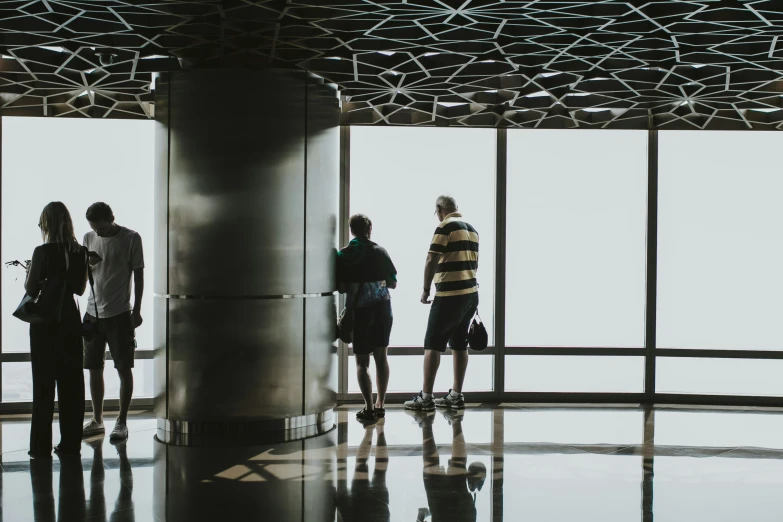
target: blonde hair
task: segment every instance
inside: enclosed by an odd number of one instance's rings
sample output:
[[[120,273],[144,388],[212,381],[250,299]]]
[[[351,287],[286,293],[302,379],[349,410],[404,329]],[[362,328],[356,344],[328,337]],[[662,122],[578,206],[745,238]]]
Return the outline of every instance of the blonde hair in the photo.
[[[45,243],[60,243],[65,245],[73,252],[78,252],[80,245],[76,239],[71,216],[66,206],[61,202],[51,202],[44,207],[39,219],[39,226]]]

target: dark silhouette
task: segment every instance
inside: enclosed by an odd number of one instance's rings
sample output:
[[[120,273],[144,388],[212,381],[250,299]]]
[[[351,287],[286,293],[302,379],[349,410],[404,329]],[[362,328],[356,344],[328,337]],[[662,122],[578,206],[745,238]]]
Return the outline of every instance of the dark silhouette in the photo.
[[[84,295],[87,279],[87,253],[75,239],[71,217],[65,205],[60,202],[51,202],[44,208],[38,223],[44,244],[35,249],[28,270],[25,288],[28,295],[37,296],[46,280],[62,282],[65,288],[60,318],[54,322],[30,324],[31,357],[33,386],[33,405],[29,454],[33,458],[50,458],[52,449],[52,426],[54,409],[55,384],[58,392],[61,441],[55,449],[61,456],[78,456],[81,444],[81,425],[84,414],[84,381],[82,367],[82,335],[80,316],[73,294]]]
[[[386,480],[389,459],[383,424],[382,420],[380,423],[365,428],[365,434],[357,452],[355,468],[350,490],[347,487],[347,477],[343,477],[338,481],[337,498],[338,521],[346,522],[375,521],[390,521],[389,495]],[[377,433],[377,438],[375,452],[375,462],[372,477],[370,477],[368,461],[372,448],[373,432]]]
[[[482,462],[475,462],[467,466],[467,448],[461,426],[462,414],[453,410],[446,410],[445,415],[452,427],[452,456],[448,463],[448,469],[440,465],[440,458],[432,428],[434,412],[408,412],[417,422],[422,429],[423,479],[429,506],[419,509],[418,518],[419,522],[423,522],[427,516],[431,516],[431,522],[475,522],[477,518],[475,503],[477,493],[482,489],[486,476],[486,468]]]

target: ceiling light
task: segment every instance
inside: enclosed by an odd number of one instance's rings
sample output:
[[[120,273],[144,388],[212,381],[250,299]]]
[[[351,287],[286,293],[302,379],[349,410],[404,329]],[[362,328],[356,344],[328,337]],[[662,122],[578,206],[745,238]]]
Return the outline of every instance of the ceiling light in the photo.
[[[428,52],[423,55],[426,57],[438,55],[441,53],[435,52]]]
[[[601,112],[609,111],[612,109],[608,108],[584,108],[586,109],[582,109],[586,112],[594,113]]]
[[[452,107],[456,106],[467,105],[467,103],[465,102],[437,102],[439,106],[440,105],[447,107]]]
[[[343,59],[340,57],[336,57],[337,56],[333,57],[325,57],[325,59],[332,60],[339,60]]]
[[[3,54],[3,55],[0,56],[4,59],[14,60],[17,59],[13,56]]]
[[[40,46],[40,48],[56,52],[66,52],[66,49],[62,47],[58,46]]]
[[[547,73],[541,73],[541,75],[542,77],[547,78],[555,76],[562,74],[561,72],[551,72]]]
[[[92,92],[91,90],[87,89],[84,90],[84,91],[80,93],[77,97],[80,97],[91,94]]]
[[[549,96],[549,92],[543,90],[527,95],[523,97],[531,98]]]
[[[145,56],[140,59],[163,59],[168,58],[168,56],[160,55],[148,55],[150,56]]]
[[[379,54],[382,54],[387,56],[391,56],[395,54],[396,54],[396,52],[390,51],[378,51]]]
[[[758,108],[756,109],[751,109],[751,110],[764,113],[769,113],[778,111],[783,110],[783,109],[779,108]]]

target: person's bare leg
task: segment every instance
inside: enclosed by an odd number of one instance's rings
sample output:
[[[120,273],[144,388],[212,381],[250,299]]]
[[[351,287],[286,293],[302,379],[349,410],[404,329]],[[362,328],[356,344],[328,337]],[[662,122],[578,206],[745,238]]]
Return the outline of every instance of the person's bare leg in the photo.
[[[90,377],[90,383],[91,399],[93,407],[93,418],[99,423],[103,423],[104,384],[104,369],[89,369]]]
[[[377,396],[375,404],[375,408],[382,408],[384,407],[390,374],[390,370],[387,355],[387,348],[376,348],[373,353],[376,370],[376,374]]]
[[[461,393],[465,377],[468,364],[468,351],[466,350],[460,351],[452,350],[454,379],[452,388],[455,393]]]
[[[422,393],[431,394],[433,393],[434,384],[440,362],[440,352],[433,350],[425,350],[424,363],[424,376]]]
[[[369,374],[370,354],[365,355],[355,355],[356,363],[357,379],[361,393],[365,402],[365,407],[368,411],[373,409],[372,382]]]
[[[118,423],[125,424],[127,423],[127,417],[133,392],[134,384],[132,370],[131,368],[123,370],[118,370],[120,381],[120,411],[117,420]]]

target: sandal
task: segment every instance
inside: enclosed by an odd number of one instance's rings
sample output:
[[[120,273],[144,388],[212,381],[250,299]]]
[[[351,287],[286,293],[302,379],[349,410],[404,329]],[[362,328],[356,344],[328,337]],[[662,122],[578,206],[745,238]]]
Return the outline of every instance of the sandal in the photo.
[[[374,411],[375,411],[377,417],[380,418],[384,418],[385,416],[385,408],[381,407],[375,407]]]
[[[377,420],[378,416],[375,410],[368,410],[364,408],[355,414],[358,421],[373,421]]]

